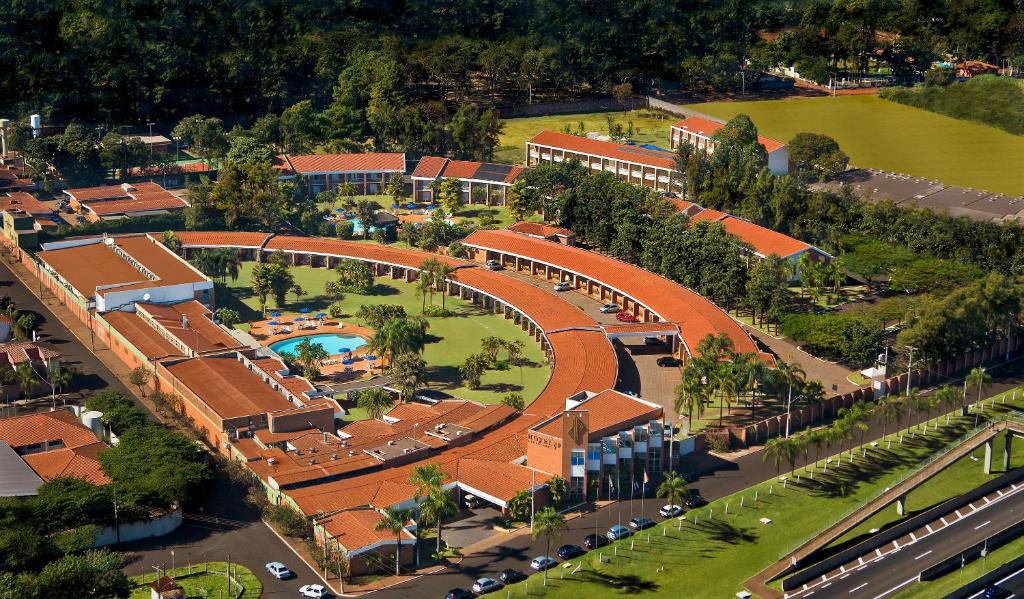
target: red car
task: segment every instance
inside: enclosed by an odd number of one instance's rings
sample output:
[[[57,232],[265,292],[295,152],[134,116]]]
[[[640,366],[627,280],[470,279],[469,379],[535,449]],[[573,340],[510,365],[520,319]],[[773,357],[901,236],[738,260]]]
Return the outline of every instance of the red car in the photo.
[[[616,319],[621,322],[633,323],[638,322],[638,318],[629,312],[621,311],[616,314]]]

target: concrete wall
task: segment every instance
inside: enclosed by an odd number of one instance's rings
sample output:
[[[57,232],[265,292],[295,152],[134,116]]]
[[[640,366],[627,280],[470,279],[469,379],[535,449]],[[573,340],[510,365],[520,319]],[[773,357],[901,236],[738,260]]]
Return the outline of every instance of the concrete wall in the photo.
[[[126,523],[121,523],[118,527],[110,526],[102,528],[98,533],[93,547],[101,547],[137,540],[162,536],[170,533],[177,529],[182,523],[182,512],[180,508],[169,513],[142,521]]]

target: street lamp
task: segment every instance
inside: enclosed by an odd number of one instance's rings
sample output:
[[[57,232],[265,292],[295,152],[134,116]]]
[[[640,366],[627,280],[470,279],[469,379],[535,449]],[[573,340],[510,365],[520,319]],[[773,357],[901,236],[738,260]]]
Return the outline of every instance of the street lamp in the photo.
[[[791,391],[792,393],[792,383],[790,383],[789,395],[787,399],[786,414],[787,415],[786,422],[785,438],[789,438],[790,434],[791,406],[794,401],[798,401],[804,397],[803,393],[795,398],[792,398]]]

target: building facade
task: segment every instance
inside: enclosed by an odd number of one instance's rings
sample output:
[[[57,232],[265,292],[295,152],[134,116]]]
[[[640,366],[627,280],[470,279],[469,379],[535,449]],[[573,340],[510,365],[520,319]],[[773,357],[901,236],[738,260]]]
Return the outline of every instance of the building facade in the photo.
[[[714,152],[716,144],[711,137],[716,131],[722,128],[723,124],[706,118],[693,116],[671,125],[670,148],[675,151],[683,142],[688,142],[698,149],[710,155]],[[759,135],[758,140],[767,152],[769,171],[776,175],[788,174],[790,170],[788,151],[787,145],[779,141]]]
[[[670,152],[631,145],[621,144],[550,131],[542,131],[526,142],[527,167],[535,167],[543,163],[558,163],[574,159],[579,161],[590,173],[609,172],[627,182],[661,191],[669,192],[675,188],[674,155]]]
[[[307,186],[310,193],[314,195],[326,191],[335,191],[345,183],[353,184],[356,195],[374,195],[383,194],[389,180],[395,176],[404,176],[406,169],[406,162],[404,153],[362,153],[353,154],[292,155],[284,154],[275,157],[272,164],[281,180],[291,180],[301,176]]]
[[[524,167],[491,163],[454,160],[442,157],[426,156],[420,160],[411,176],[415,201],[429,203],[435,202],[437,187],[443,179],[453,179],[459,182],[459,191],[462,202],[468,204],[479,204],[500,206],[504,205],[507,191],[525,171]]]

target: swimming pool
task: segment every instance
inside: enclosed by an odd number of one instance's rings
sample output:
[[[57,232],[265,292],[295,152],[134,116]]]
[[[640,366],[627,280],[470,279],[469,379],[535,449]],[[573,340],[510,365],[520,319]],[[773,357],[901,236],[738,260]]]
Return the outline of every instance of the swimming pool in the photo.
[[[297,345],[307,339],[313,343],[321,346],[330,355],[340,354],[342,349],[355,350],[367,345],[367,340],[361,337],[353,335],[346,335],[330,333],[294,337],[273,343],[269,348],[276,352],[297,353]]]

